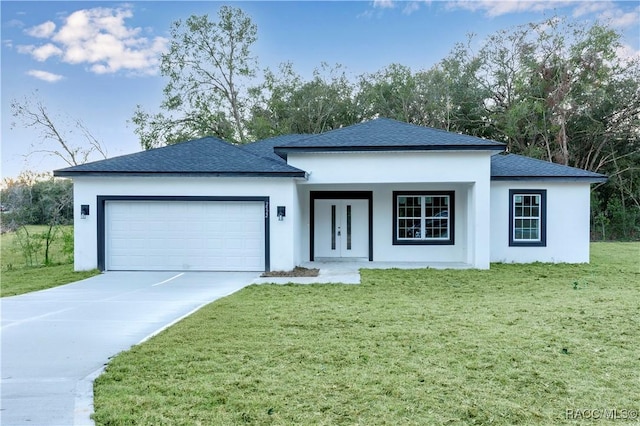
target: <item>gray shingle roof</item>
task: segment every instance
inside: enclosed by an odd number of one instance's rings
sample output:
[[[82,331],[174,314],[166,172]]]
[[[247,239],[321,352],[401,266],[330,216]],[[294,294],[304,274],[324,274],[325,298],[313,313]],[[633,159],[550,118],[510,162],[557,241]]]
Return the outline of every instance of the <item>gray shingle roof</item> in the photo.
[[[300,139],[275,147],[275,152],[282,157],[286,157],[287,153],[292,152],[353,151],[386,151],[409,150],[505,150],[505,144],[495,141],[402,122],[385,118],[378,118],[373,120],[315,135],[303,135]]]
[[[116,174],[136,175],[134,174],[227,175],[237,176],[252,175],[285,176],[292,177],[305,177],[305,172],[289,165],[284,162],[259,156],[233,145],[213,137],[208,137],[154,149],[53,171],[55,176],[64,176]]]
[[[508,154],[504,155],[499,154],[491,156],[491,180],[567,180],[593,182],[603,182],[607,180],[607,176],[577,168],[567,166],[527,157],[514,154]]]
[[[263,157],[272,159],[280,162],[284,162],[283,158],[279,156],[273,151],[276,146],[282,145],[308,137],[310,135],[292,134],[288,135],[282,135],[249,143],[239,146],[243,149],[256,155]]]
[[[439,150],[443,149],[460,150],[470,149],[505,150],[505,145],[498,142],[380,118],[375,120],[315,135],[285,135],[271,138],[241,146],[235,146],[214,137],[209,137],[53,171],[55,176],[70,177],[81,175],[140,175],[159,174],[190,175],[271,176],[304,177],[306,172],[289,165],[283,159],[288,152],[356,151],[421,150]],[[493,155],[491,161],[491,180],[574,180],[592,182],[606,181],[607,177],[600,174],[513,154],[503,155]]]

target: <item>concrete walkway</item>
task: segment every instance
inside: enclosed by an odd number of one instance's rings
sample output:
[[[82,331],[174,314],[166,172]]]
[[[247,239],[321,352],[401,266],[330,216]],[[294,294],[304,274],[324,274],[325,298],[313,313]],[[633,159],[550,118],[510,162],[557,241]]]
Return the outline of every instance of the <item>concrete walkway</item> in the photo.
[[[319,269],[319,273],[317,277],[264,277],[256,278],[252,283],[259,284],[271,283],[278,284],[287,284],[291,283],[300,284],[332,283],[351,284],[360,284],[360,269],[421,269],[425,268],[440,269],[468,269],[473,267],[465,263],[443,262],[384,262],[361,260],[322,260],[304,263],[300,266],[311,269],[315,268]]]
[[[109,272],[83,281],[34,293],[0,299],[1,315],[1,408],[0,423],[5,426],[30,425],[46,426],[89,425],[93,424],[89,417],[93,410],[92,399],[92,382],[112,356],[132,346],[212,301],[230,294],[246,286],[256,278],[257,273],[243,273]]]

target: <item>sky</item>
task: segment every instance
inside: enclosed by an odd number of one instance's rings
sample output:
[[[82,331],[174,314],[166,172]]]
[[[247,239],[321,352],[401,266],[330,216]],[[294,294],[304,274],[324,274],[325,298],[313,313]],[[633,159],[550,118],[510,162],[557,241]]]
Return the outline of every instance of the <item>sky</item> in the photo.
[[[58,127],[74,129],[73,123],[79,119],[112,157],[142,150],[130,120],[137,105],[150,112],[157,112],[167,80],[159,74],[159,59],[169,43],[171,22],[191,16],[208,14],[214,20],[221,5],[231,5],[243,9],[257,26],[258,38],[252,51],[261,69],[276,69],[280,63],[291,62],[298,73],[307,79],[322,62],[342,65],[351,78],[378,71],[394,62],[408,66],[415,71],[430,68],[446,56],[457,42],[464,42],[468,34],[474,33],[479,41],[500,30],[557,16],[588,23],[599,22],[608,24],[622,34],[623,48],[617,52],[619,56],[640,56],[640,1],[510,0],[403,1],[389,0],[359,1],[243,1],[223,2],[201,1],[142,1],[120,2],[85,1],[0,1],[1,52],[0,61],[1,126],[1,178],[15,177],[25,170],[47,172],[67,166],[63,160],[36,151],[52,149],[54,145],[41,145],[41,131],[23,125],[12,116],[11,103],[28,99],[41,101]],[[73,144],[84,143],[82,135],[76,130],[67,136]]]

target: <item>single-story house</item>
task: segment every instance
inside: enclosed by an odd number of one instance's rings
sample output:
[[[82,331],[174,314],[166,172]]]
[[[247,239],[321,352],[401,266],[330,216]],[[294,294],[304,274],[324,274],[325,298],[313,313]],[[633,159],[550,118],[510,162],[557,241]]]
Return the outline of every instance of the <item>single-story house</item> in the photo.
[[[75,269],[246,271],[287,270],[309,261],[355,259],[367,261],[436,263],[487,269],[491,262],[561,262],[576,263],[589,262],[590,184],[607,180],[605,175],[507,153],[504,143],[381,118],[315,135],[286,135],[239,146],[209,137],[58,170],[53,174],[74,179]]]

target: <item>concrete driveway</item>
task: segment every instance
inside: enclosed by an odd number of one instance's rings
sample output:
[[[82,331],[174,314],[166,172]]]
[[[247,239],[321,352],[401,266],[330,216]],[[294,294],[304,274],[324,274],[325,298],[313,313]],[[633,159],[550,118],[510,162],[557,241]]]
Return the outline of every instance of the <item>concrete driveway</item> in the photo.
[[[60,426],[92,424],[89,417],[92,412],[92,381],[112,356],[130,347],[210,302],[239,290],[252,282],[259,273],[161,272],[110,272],[79,282],[38,292],[0,299],[1,315],[1,425],[51,425]]]

